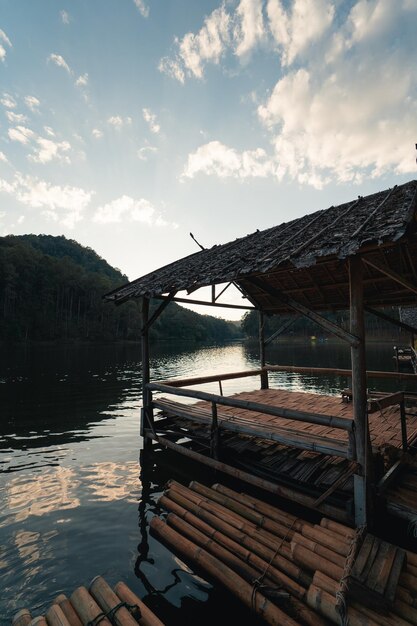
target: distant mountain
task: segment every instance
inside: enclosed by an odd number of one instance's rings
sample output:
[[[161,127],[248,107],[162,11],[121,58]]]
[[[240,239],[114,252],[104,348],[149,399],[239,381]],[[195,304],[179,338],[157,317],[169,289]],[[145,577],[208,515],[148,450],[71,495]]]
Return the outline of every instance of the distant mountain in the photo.
[[[127,282],[127,278],[119,270],[112,267],[93,250],[63,236],[37,235],[30,234],[19,236],[8,236],[0,238],[0,340],[12,341],[31,340],[130,340],[139,339],[140,319],[139,301],[130,301],[118,307],[102,300],[102,295]],[[198,314],[171,302],[151,329],[151,339],[183,339],[208,342],[233,339],[239,335],[237,324],[209,316]]]

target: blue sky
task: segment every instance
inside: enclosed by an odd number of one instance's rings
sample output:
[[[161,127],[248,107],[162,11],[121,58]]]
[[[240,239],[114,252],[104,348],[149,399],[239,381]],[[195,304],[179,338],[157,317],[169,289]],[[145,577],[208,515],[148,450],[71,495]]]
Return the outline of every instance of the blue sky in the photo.
[[[0,234],[44,233],[63,234],[93,248],[132,279],[198,249],[189,236],[190,230],[205,247],[231,239],[416,177],[417,105],[417,36],[417,0],[364,0],[345,2],[338,0],[229,0],[219,1],[167,0],[0,0]]]

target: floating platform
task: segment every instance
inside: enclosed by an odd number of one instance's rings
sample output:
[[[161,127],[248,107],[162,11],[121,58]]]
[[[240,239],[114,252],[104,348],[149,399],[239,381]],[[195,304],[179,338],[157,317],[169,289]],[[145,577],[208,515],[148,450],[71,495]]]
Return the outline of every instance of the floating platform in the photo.
[[[217,429],[217,468],[233,475],[233,468],[243,471],[238,477],[250,480],[249,476],[256,476],[263,480],[269,490],[307,506],[345,523],[352,523],[354,514],[354,476],[357,466],[355,459],[355,442],[353,434],[353,413],[349,390],[344,390],[340,396],[331,396],[269,388],[235,394],[229,398],[235,406],[219,405],[216,411]],[[213,466],[213,423],[212,404],[204,400],[189,404],[157,396],[152,403],[160,411],[154,422],[154,431],[148,435],[163,445]],[[410,408],[401,393],[393,394],[376,393],[368,397],[369,432],[373,456],[377,460],[378,481],[383,479],[405,452],[413,452],[417,436],[417,414],[415,408]],[[414,515],[417,515],[417,496],[414,501]],[[293,420],[292,415],[308,416]],[[316,423],[307,421],[309,415]],[[416,405],[414,396],[410,402]],[[383,497],[390,498],[390,492]]]
[[[163,624],[156,616],[129,588],[124,582],[118,582],[113,590],[101,576],[97,576],[91,583],[88,590],[83,586],[77,588],[69,599],[63,594],[59,595],[44,615],[33,617],[29,609],[22,609],[13,617],[12,626],[96,626],[138,626],[163,626]]]
[[[178,555],[210,580],[222,584],[269,624],[284,626],[324,626],[331,623],[338,626],[346,620],[352,626],[398,626],[417,625],[417,554],[375,537],[362,528],[355,530],[324,517],[317,523],[310,522],[246,494],[234,491],[217,483],[210,488],[193,481],[188,487],[171,480],[159,502],[168,515],[155,516],[151,521],[151,530]]]

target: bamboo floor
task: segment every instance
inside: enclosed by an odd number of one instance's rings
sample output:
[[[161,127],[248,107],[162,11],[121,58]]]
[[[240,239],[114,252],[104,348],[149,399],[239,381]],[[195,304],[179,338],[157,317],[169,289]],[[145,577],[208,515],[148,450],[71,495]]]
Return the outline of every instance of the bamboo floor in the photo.
[[[236,492],[218,483],[209,488],[194,481],[187,487],[171,480],[159,502],[162,513],[151,520],[151,531],[175,553],[198,573],[212,582],[221,584],[270,624],[276,626],[321,626],[344,623],[342,617],[346,617],[350,626],[398,626],[417,625],[417,554],[381,540],[363,530],[357,531],[323,517],[316,523],[312,523],[242,492]]]
[[[307,436],[318,436],[347,445],[347,432],[338,429],[268,415],[234,407],[222,406],[218,416],[221,430],[221,461],[273,482],[281,484],[318,499],[338,481],[338,487],[325,500],[330,504],[352,515],[353,499],[353,474],[352,463],[349,459],[302,449],[268,440],[268,431],[273,426],[288,428]],[[352,419],[352,405],[343,401],[341,397],[274,389],[266,389],[236,394],[232,398],[337,417]],[[155,421],[155,432],[206,455],[210,454],[211,421],[208,402],[198,402],[191,405],[194,410],[201,410],[207,414],[206,423],[183,417],[161,413],[163,419]],[[400,411],[398,406],[390,406],[369,414],[369,422],[371,441],[374,452],[380,454],[383,473],[387,472],[401,451],[401,432]],[[265,428],[265,437],[257,437],[229,431],[227,423],[238,419],[239,423],[256,424],[256,428]],[[408,438],[410,443],[417,437],[417,415],[407,415]],[[417,494],[415,500],[415,513],[417,517]]]
[[[12,626],[99,626],[138,626],[163,626],[163,624],[151,610],[122,582],[118,582],[113,590],[100,575],[93,579],[88,589],[83,586],[77,588],[68,599],[63,593],[58,596],[44,614],[33,617],[29,609],[22,609],[15,615],[12,621]]]

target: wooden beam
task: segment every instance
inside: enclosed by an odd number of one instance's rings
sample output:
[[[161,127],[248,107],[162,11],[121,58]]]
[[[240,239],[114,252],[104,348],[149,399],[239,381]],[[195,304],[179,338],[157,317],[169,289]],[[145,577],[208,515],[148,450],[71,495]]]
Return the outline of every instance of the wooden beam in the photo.
[[[337,375],[351,377],[353,372],[349,369],[313,367],[282,365],[273,365],[267,364],[265,367],[270,371],[284,371],[288,372],[315,375],[323,374],[328,375]],[[410,381],[417,381],[417,374],[389,371],[367,370],[366,375],[371,378],[386,378]]]
[[[142,327],[141,332],[142,335],[150,329],[150,328],[173,299],[176,292],[171,292],[155,311],[150,319],[146,323],[146,325]]]
[[[370,442],[367,409],[366,369],[365,340],[364,314],[363,303],[363,265],[360,257],[356,256],[349,258],[350,299],[350,332],[360,339],[356,345],[351,345],[352,377],[352,395],[353,415],[355,423],[355,433],[357,461],[360,465],[360,473],[356,473],[354,479],[355,523],[359,526],[370,523],[369,514],[369,492],[372,452]]]
[[[193,398],[210,402],[215,402],[221,405],[234,407],[283,418],[287,418],[341,429],[349,432],[354,429],[353,420],[344,418],[301,411],[280,407],[272,406],[246,400],[242,400],[231,397],[217,395],[201,391],[178,388],[173,388],[169,386],[158,383],[150,383],[146,386],[151,390],[179,396]]]
[[[351,519],[346,511],[335,506],[324,503],[316,509],[314,505],[315,499],[312,497],[299,492],[294,489],[277,484],[261,478],[227,464],[211,458],[169,440],[163,437],[155,435],[149,431],[145,436],[156,441],[162,446],[177,452],[185,456],[238,479],[281,497],[313,509],[318,510],[324,515],[347,524],[351,524]]]
[[[382,312],[372,308],[366,305],[364,308],[366,312],[370,313],[384,320],[405,330],[414,334],[417,334],[417,328],[413,327]]]
[[[272,342],[273,341],[286,330],[297,320],[299,316],[298,315],[294,315],[283,323],[280,328],[264,341],[265,346]]]
[[[394,281],[406,288],[408,290],[416,294],[417,294],[417,285],[413,284],[404,277],[398,274],[393,270],[384,267],[377,264],[373,261],[371,261],[365,257],[362,257],[363,261],[369,266],[383,274],[384,274]]]
[[[232,284],[232,282],[229,282],[215,297],[215,301],[217,301],[220,297]]]
[[[142,300],[142,332],[141,341],[142,363],[142,406],[141,413],[140,434],[144,437],[145,427],[153,424],[152,399],[152,393],[148,386],[150,379],[150,365],[148,324],[149,308],[149,299],[144,297]],[[149,447],[151,443],[149,440],[144,439],[144,448]]]
[[[249,370],[237,372],[232,372],[223,374],[219,374],[181,379],[176,379],[160,381],[161,384],[168,385],[172,387],[179,387],[196,385],[213,382],[255,376],[262,374],[262,369],[257,369],[253,370]]]
[[[257,277],[251,277],[247,279],[253,284],[266,293],[277,299],[285,304],[289,307],[315,322],[320,326],[329,332],[348,342],[352,346],[358,345],[359,339],[353,334],[346,331],[337,325],[331,322],[319,314],[293,299],[293,298],[282,292],[272,287]]]
[[[198,305],[211,306],[221,308],[226,308],[246,310],[256,310],[255,307],[250,307],[241,305],[237,305],[207,301],[203,301],[184,298],[178,298],[176,297],[171,300],[179,303],[190,304],[194,304]],[[160,296],[154,296],[155,299],[162,300],[166,300],[169,296],[158,295]]]
[[[265,351],[265,334],[264,332],[265,318],[263,313],[260,309],[259,314],[259,342],[260,362],[261,368],[264,368],[266,362]],[[261,389],[268,389],[268,373],[266,369],[262,369],[261,380]]]

